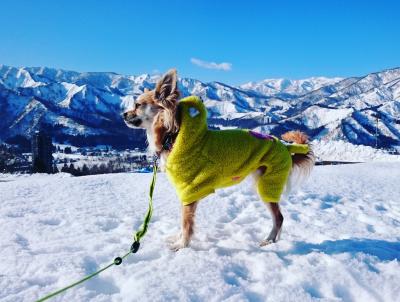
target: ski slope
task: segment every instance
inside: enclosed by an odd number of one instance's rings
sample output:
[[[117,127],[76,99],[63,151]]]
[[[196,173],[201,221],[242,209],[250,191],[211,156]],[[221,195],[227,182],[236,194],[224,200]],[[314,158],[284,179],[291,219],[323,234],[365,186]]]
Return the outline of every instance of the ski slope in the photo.
[[[142,248],[120,265],[52,300],[59,301],[309,301],[400,301],[400,199],[400,162],[384,163],[374,163],[316,167],[308,183],[281,203],[285,219],[281,242],[260,249],[257,244],[269,232],[272,222],[265,206],[258,200],[249,180],[238,186],[218,191],[200,203],[197,218],[197,232],[191,247],[174,253],[167,249],[164,238],[179,231],[180,205],[164,174],[159,174],[154,197],[155,209],[149,231],[142,241]],[[133,230],[139,227],[147,207],[148,186],[151,178],[151,174],[114,174],[80,177],[72,177],[67,174],[24,176],[0,175],[0,302],[32,301],[73,282],[107,264],[130,248]]]

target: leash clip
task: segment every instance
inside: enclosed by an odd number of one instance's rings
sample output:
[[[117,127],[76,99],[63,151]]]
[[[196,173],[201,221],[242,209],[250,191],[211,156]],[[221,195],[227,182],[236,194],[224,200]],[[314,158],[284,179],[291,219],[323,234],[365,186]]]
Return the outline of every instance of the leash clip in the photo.
[[[134,241],[133,244],[132,244],[130,249],[132,253],[136,253],[138,250],[140,246],[140,242],[138,241]]]

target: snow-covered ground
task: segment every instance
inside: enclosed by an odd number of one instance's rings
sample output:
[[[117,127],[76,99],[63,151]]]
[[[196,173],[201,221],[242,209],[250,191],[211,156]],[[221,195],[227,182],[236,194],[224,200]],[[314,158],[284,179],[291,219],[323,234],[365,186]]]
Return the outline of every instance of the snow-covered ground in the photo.
[[[390,153],[386,150],[377,149],[369,146],[351,144],[351,143],[339,140],[335,141],[325,141],[316,140],[312,141],[313,149],[319,160],[330,161],[340,161],[363,162],[379,161],[390,162],[395,161],[400,162],[400,156]]]
[[[257,244],[270,231],[271,219],[265,207],[253,192],[249,181],[217,192],[200,203],[197,218],[197,234],[191,247],[175,253],[167,249],[165,239],[169,234],[178,232],[180,205],[164,174],[160,174],[156,185],[154,216],[147,234],[138,253],[131,256],[118,267],[113,267],[99,276],[53,300],[56,301],[306,301],[400,301],[400,199],[400,162],[316,167],[308,184],[281,203],[285,218],[282,239],[276,244],[261,248]],[[146,211],[150,174],[114,174],[80,177],[59,174],[27,176],[0,175],[0,301],[32,301],[72,282],[108,263],[129,249],[134,229],[138,228]]]

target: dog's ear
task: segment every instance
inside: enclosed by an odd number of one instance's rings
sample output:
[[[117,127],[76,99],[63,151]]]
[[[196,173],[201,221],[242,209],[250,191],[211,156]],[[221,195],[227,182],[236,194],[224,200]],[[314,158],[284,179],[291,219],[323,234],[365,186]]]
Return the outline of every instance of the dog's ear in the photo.
[[[159,80],[156,86],[155,91],[155,98],[159,103],[165,107],[168,107],[175,104],[179,97],[179,92],[177,86],[177,73],[175,69],[171,69]]]

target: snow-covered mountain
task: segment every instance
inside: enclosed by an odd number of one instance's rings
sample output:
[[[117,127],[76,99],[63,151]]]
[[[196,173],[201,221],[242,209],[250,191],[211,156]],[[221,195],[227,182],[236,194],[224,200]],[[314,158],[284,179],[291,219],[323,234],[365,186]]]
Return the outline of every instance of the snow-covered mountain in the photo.
[[[286,97],[292,95],[296,96],[298,95],[302,95],[320,88],[324,86],[334,84],[342,80],[343,78],[312,77],[313,78],[299,80],[279,79],[266,79],[259,82],[251,82],[241,85],[240,88],[247,90],[253,90],[265,95],[273,95]]]
[[[288,129],[299,128],[307,132],[314,138],[325,140],[344,140],[356,144],[361,144],[384,147],[400,145],[400,67],[359,77],[345,78],[311,78],[302,80],[270,79],[255,83],[249,83],[236,87],[217,82],[205,83],[195,79],[183,78],[179,79],[179,88],[184,96],[194,94],[202,97],[210,112],[209,123],[216,127],[235,127],[254,128],[271,132],[278,135]],[[121,112],[133,104],[135,98],[146,88],[152,89],[159,77],[150,75],[126,76],[108,72],[88,72],[82,73],[49,68],[18,68],[0,65],[0,140],[7,140],[20,135],[29,137],[31,133],[40,127],[45,128],[51,133],[56,141],[71,143],[76,145],[93,144],[107,144],[130,147],[143,146],[144,138],[142,131],[133,131],[125,126],[120,116]]]

